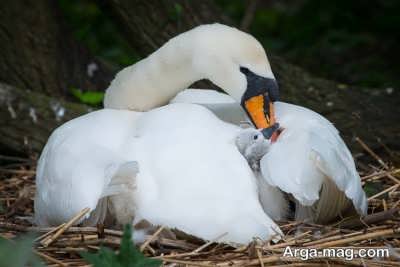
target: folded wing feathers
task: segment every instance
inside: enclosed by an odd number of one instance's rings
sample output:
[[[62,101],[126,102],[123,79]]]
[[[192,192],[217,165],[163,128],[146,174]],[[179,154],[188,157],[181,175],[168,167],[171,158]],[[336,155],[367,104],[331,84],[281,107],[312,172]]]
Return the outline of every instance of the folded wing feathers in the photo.
[[[360,178],[355,167],[354,161],[348,149],[334,126],[327,120],[318,114],[306,109],[289,110],[293,108],[291,104],[287,109],[291,114],[298,113],[293,115],[296,121],[290,123],[291,129],[283,132],[276,145],[272,146],[269,153],[261,160],[261,170],[265,179],[272,185],[280,187],[284,191],[292,194],[303,206],[311,206],[319,199],[326,196],[320,196],[320,193],[327,194],[341,205],[345,207],[345,202],[340,200],[342,197],[340,192],[334,192],[335,187],[329,187],[329,190],[321,190],[323,183],[327,183],[326,179],[330,179],[353,203],[358,213],[362,214],[366,214],[367,208],[367,202],[365,194],[361,186]],[[331,198],[331,202],[327,201],[321,201],[321,206],[324,203],[333,203]],[[318,207],[318,210],[323,210],[324,207]]]
[[[341,138],[338,131],[329,121],[319,114],[305,108],[281,102],[276,103],[277,112],[281,111],[281,116],[282,122],[292,116],[290,126],[298,126],[305,122],[304,128],[297,129],[293,136],[287,136],[286,145],[287,151],[280,146],[278,150],[272,146],[270,152],[263,157],[261,164],[261,172],[268,183],[273,186],[277,186],[285,192],[290,193],[304,205],[310,206],[318,199],[323,181],[329,177],[336,185],[338,189],[344,192],[347,197],[351,199],[357,211],[361,214],[367,214],[367,202],[365,194],[361,186],[360,178],[356,170],[354,162],[350,152]],[[211,90],[201,90],[189,89],[180,93],[174,102],[184,102],[191,103],[202,94],[208,96],[200,103],[231,103],[227,96]],[[329,192],[330,197],[336,196],[333,192],[335,187],[331,186],[324,192]],[[339,191],[336,195],[340,198],[342,194]]]
[[[333,180],[333,181],[340,190],[344,192],[347,197],[352,200],[354,206],[359,214],[366,214],[367,210],[367,202],[365,194],[361,186],[361,181],[355,166],[354,161],[347,147],[336,131],[334,132],[329,128],[320,130],[324,130],[324,135],[319,134],[315,131],[312,132],[310,138],[312,150],[317,154],[315,161],[317,167],[329,178]]]
[[[279,144],[273,145],[268,153],[262,158],[260,166],[263,176],[267,181],[270,184],[278,187],[285,192],[293,195],[298,200],[305,205],[309,206],[319,199],[319,191],[322,181],[320,177],[321,175],[307,155],[311,155],[311,150],[308,144],[308,136],[304,133],[299,134],[295,138],[291,138],[290,133],[282,133],[285,134],[279,142],[285,142]]]

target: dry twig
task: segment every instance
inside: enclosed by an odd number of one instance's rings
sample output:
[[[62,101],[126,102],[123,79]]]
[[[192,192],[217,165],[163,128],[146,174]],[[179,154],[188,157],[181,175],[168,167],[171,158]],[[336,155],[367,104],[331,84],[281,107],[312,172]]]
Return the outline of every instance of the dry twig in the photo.
[[[85,215],[90,211],[90,208],[85,208],[76,215],[69,221],[63,225],[63,226],[58,229],[55,234],[50,236],[44,240],[43,239],[40,243],[43,247],[47,247],[48,246],[53,242],[61,235],[71,226]]]

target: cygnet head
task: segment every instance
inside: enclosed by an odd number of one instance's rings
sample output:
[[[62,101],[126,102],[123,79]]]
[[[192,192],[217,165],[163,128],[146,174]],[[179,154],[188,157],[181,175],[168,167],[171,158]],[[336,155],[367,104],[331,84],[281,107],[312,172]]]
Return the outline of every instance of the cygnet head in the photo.
[[[246,149],[247,148],[253,145],[262,143],[267,142],[263,135],[259,130],[252,128],[245,128],[247,129],[240,130],[237,136],[236,137],[235,143],[240,153],[244,154]]]
[[[246,159],[251,167],[255,170],[259,170],[259,163],[262,157],[268,152],[270,145],[270,141],[265,138],[261,131],[253,128],[246,128],[248,129],[241,130],[237,136],[235,142],[237,147],[239,151]]]

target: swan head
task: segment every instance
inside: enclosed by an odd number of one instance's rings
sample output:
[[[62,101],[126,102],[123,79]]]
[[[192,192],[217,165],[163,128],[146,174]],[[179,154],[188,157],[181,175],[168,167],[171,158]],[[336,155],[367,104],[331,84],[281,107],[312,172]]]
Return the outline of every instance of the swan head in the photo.
[[[201,77],[208,79],[221,88],[238,102],[245,110],[256,127],[260,129],[270,129],[275,123],[274,110],[274,106],[273,102],[277,101],[279,97],[279,88],[271,68],[265,51],[261,44],[252,36],[235,28],[219,24],[209,24],[200,26],[192,30],[195,34],[195,44],[193,63],[197,72],[201,73]],[[269,139],[275,132],[270,130],[263,132],[265,137]]]

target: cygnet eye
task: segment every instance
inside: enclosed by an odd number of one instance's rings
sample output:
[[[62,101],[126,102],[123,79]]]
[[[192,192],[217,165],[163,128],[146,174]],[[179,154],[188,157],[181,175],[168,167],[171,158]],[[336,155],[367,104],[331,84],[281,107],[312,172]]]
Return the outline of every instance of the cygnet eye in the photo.
[[[254,135],[253,138],[255,140],[257,140],[259,136],[258,135]]]

